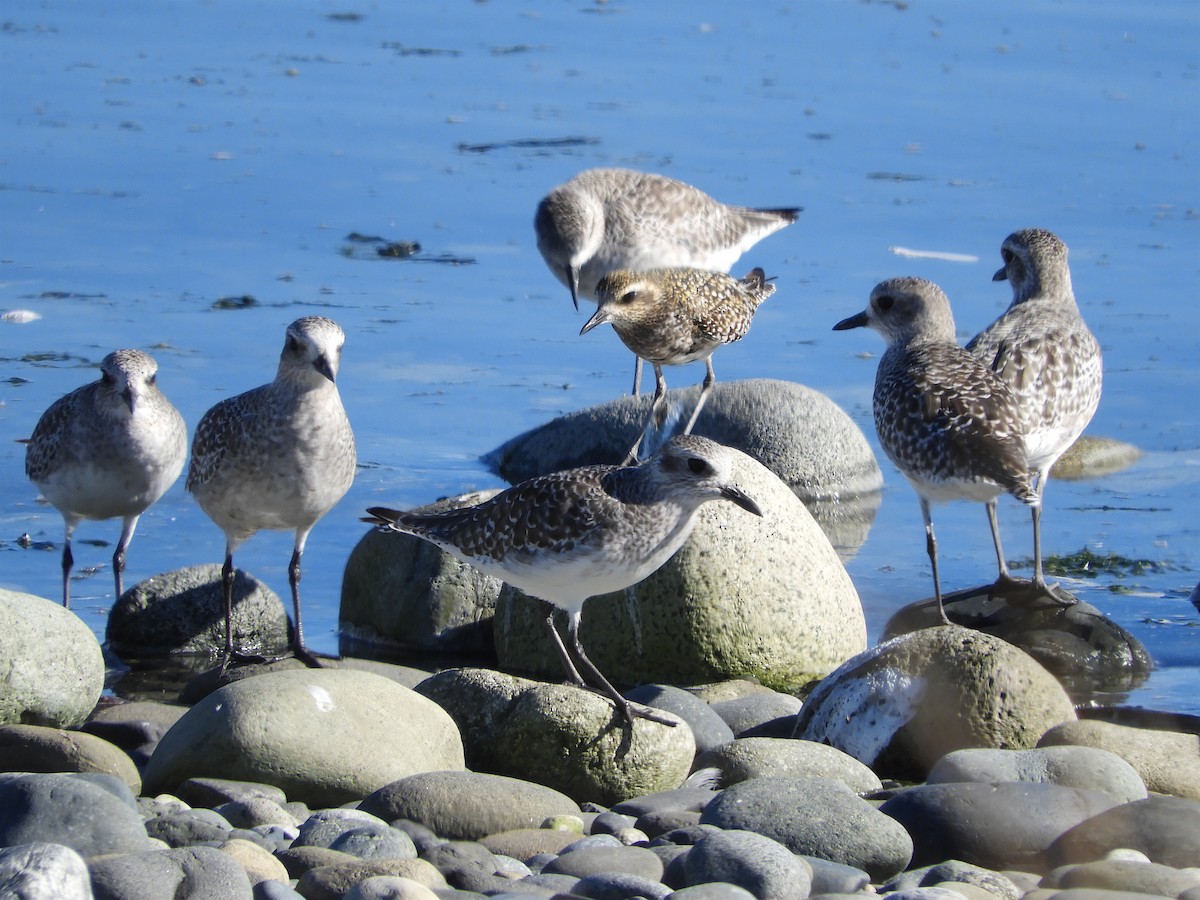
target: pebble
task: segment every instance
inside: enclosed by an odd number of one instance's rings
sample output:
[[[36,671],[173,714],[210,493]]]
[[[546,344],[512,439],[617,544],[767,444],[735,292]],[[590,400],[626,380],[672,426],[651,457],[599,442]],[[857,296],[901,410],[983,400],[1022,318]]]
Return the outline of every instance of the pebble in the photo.
[[[732,829],[717,832],[704,837],[689,849],[683,866],[689,883],[727,882],[746,889],[756,896],[773,898],[777,900],[804,900],[809,896],[812,880],[812,869],[807,863],[779,842],[756,832]]]

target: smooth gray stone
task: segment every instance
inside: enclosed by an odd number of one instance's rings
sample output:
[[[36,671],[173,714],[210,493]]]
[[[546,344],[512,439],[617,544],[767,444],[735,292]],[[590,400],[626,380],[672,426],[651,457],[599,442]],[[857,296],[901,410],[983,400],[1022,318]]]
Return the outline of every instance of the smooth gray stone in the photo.
[[[627,873],[606,873],[584,876],[572,887],[571,892],[575,896],[589,898],[593,900],[628,900],[635,897],[645,900],[664,900],[673,892],[671,888],[659,881]]]
[[[391,827],[386,821],[361,809],[349,808],[332,808],[314,811],[299,827],[299,833],[292,846],[297,847],[312,846],[329,848],[332,843],[342,835],[352,830],[365,827],[382,833]]]
[[[138,852],[151,846],[141,817],[124,784],[110,777],[47,773],[28,774],[0,774],[0,846],[15,846],[37,842],[55,843],[69,847],[86,858],[103,854]]]
[[[421,853],[421,857],[435,866],[448,878],[450,872],[462,868],[472,868],[491,874],[496,873],[499,865],[496,855],[480,843],[473,841],[446,841]]]
[[[1025,892],[1007,876],[999,872],[958,860],[951,860],[938,864],[909,870],[888,881],[884,887],[885,891],[911,891],[922,887],[943,885],[948,882],[968,884],[986,891],[1000,900],[1019,900]]]
[[[0,849],[0,897],[18,900],[92,900],[91,880],[85,861],[79,854],[70,848],[59,844],[43,842],[34,842],[17,846]]]
[[[764,729],[783,729],[783,734],[777,736],[790,736],[794,726],[794,721],[802,706],[801,701],[792,695],[774,691],[759,691],[738,698],[714,702],[711,707],[726,723],[736,737],[751,736],[768,736],[760,733]],[[779,720],[786,720],[786,726],[779,726]]]
[[[707,788],[698,788],[682,787],[624,800],[612,807],[613,812],[640,817],[648,813],[675,810],[701,811],[719,793]]]
[[[961,781],[984,782],[1017,781],[1036,783],[1049,783],[1098,791],[1112,797],[1118,804],[1147,797],[1146,787],[1136,770],[1116,753],[1091,747],[1063,745],[1042,747],[1026,750],[982,749],[964,749],[952,752],[937,762],[926,779],[927,784]]]
[[[626,691],[624,695],[628,699],[642,704],[673,713],[685,721],[694,733],[697,753],[733,739],[733,732],[712,706],[684,689],[672,685],[646,684]]]
[[[1112,850],[1122,848],[1137,850],[1143,853],[1153,862],[1177,868],[1200,867],[1200,802],[1176,797],[1152,795],[1146,799],[1111,807],[1082,822],[1059,836],[1050,847],[1047,856],[1054,865],[1088,862],[1099,859]]]
[[[172,848],[184,847],[209,841],[223,841],[227,839],[232,828],[229,822],[213,810],[191,809],[157,816],[148,820],[144,827],[149,837],[161,840]]]
[[[800,855],[801,859],[808,863],[812,871],[810,891],[812,895],[838,893],[851,894],[863,892],[871,883],[871,876],[861,869],[809,855]]]
[[[246,828],[275,825],[295,828],[298,824],[290,813],[283,809],[281,805],[264,797],[254,797],[246,800],[229,801],[214,807],[214,811],[220,814],[235,827]]]
[[[697,756],[695,767],[712,766],[722,771],[721,783],[727,786],[756,777],[771,776],[822,777],[840,781],[856,793],[863,794],[880,789],[883,785],[877,775],[854,757],[836,748],[810,741],[767,737],[750,737],[736,739]]]
[[[913,839],[900,823],[878,811],[840,782],[822,778],[760,777],[728,787],[703,810],[701,822],[725,828],[754,831],[779,841],[793,853],[820,857],[862,869],[870,874],[873,880],[883,880],[906,868],[913,853]]]
[[[581,878],[591,875],[620,872],[641,876],[652,881],[658,881],[663,875],[663,863],[657,855],[645,848],[618,846],[586,846],[563,854],[543,868],[543,873],[572,875]]]
[[[224,803],[236,801],[247,801],[258,798],[264,798],[281,806],[287,802],[286,794],[279,788],[269,784],[212,777],[192,777],[180,784],[174,795],[192,807],[215,808]]]
[[[707,836],[692,847],[683,863],[688,883],[695,884],[714,881],[731,883],[746,889],[756,896],[778,900],[804,900],[809,896],[812,879],[812,868],[801,858],[777,841],[753,831],[732,829]]]
[[[348,830],[337,836],[329,845],[329,849],[347,853],[362,859],[407,859],[416,858],[417,852],[411,838],[402,831],[386,826],[381,828],[366,826],[360,826]]]
[[[1044,878],[1041,887],[1062,889],[1089,888],[1177,897],[1187,890],[1200,890],[1200,869],[1193,868],[1188,871],[1155,863],[1107,859],[1055,869]]]
[[[1048,730],[1039,740],[1039,747],[1066,745],[1093,747],[1110,751],[1122,757],[1136,770],[1149,791],[1200,801],[1200,742],[1195,733],[1132,726],[1096,720],[1082,720],[1062,724]]]
[[[1009,782],[993,784],[962,782],[958,783],[914,786],[891,797],[879,809],[904,826],[915,839],[912,866],[932,865],[947,860],[959,860],[992,870],[1045,868],[1048,847],[1075,825],[1114,806],[1114,800],[1101,793],[1056,785]]]
[[[282,882],[268,879],[257,883],[253,887],[253,900],[304,900],[303,896],[296,891],[289,885]]]
[[[707,883],[681,888],[670,895],[670,900],[757,900],[756,895],[745,889],[736,885],[727,883]]]
[[[90,867],[95,900],[160,900],[184,896],[192,900],[252,900],[252,889],[245,871],[232,857],[214,848],[204,846],[134,853],[91,860]]]

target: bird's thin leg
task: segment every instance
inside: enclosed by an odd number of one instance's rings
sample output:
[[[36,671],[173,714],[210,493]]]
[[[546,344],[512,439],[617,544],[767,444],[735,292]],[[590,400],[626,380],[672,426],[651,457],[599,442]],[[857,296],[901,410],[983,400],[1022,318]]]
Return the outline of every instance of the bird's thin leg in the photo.
[[[632,395],[636,397],[640,394],[640,388],[642,373],[642,361],[641,357],[635,354],[635,365],[632,392]]]
[[[292,651],[295,657],[311,667],[320,668],[321,664],[316,656],[304,644],[301,614],[301,605],[299,587],[301,579],[301,560],[309,531],[312,526],[297,528],[294,550],[289,565],[289,583],[292,593],[294,617],[294,639]]]
[[[623,697],[591,661],[584,650],[578,635],[578,631],[581,618],[581,611],[568,611],[568,637],[579,660],[593,680],[593,684],[614,701],[628,723],[632,726],[635,716],[673,727],[675,722],[654,709],[632,703]]]
[[[1015,580],[1010,574],[1003,550],[997,515],[997,499],[994,498],[986,502],[985,507],[994,544],[998,567],[998,576],[996,582],[996,586],[1008,586],[1014,584]]]
[[[74,562],[71,544],[73,532],[77,522],[67,519],[65,526],[65,535],[61,566],[62,566],[62,587],[63,607],[69,609],[70,599],[70,573]]]
[[[220,667],[223,671],[228,665],[234,656],[234,651],[232,627],[233,605],[233,587],[235,571],[233,565],[233,546],[227,543],[225,559],[221,571],[225,618],[225,645],[223,659]]]
[[[1045,579],[1042,554],[1041,529],[1041,523],[1042,501],[1048,470],[1043,470],[1040,475],[1035,488],[1037,499],[1036,504],[1031,507],[1031,512],[1033,528],[1034,566],[1033,586],[1036,590],[1052,598],[1065,606],[1073,605],[1079,600],[1064,590],[1059,590],[1057,585],[1048,585]]]
[[[554,624],[554,614],[552,610],[545,620],[546,625],[570,679],[578,687],[586,688],[587,686],[570,656]]]
[[[938,565],[936,539],[932,521],[929,502],[922,497],[920,503],[927,539],[927,552],[931,563],[938,613],[942,623],[947,625],[952,624],[948,618],[945,611],[940,586],[940,581]]]
[[[138,515],[124,517],[122,532],[112,559],[115,583],[116,599],[120,599],[123,593],[123,574],[125,566],[125,558],[126,550],[135,532],[139,517]]]
[[[712,387],[715,381],[715,376],[710,356],[705,360],[706,364],[706,374],[702,384],[701,391],[691,417],[682,433],[686,435],[691,433],[694,426],[705,404]]]
[[[660,426],[665,417],[666,401],[665,395],[666,391],[665,378],[660,365],[654,364],[656,383],[650,411],[643,429],[639,436],[623,461],[622,465],[628,465],[637,461],[638,451],[657,421]]]

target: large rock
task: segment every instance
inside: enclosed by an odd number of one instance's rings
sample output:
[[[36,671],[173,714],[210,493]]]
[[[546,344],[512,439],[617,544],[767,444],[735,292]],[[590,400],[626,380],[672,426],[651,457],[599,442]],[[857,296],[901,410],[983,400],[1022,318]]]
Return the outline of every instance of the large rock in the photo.
[[[687,854],[683,866],[689,884],[698,885],[713,882],[734,884],[749,891],[756,897],[778,900],[808,900],[812,881],[812,869],[806,862],[777,841],[752,831],[732,829],[717,832],[699,840]]]
[[[56,843],[34,842],[0,850],[0,896],[15,900],[92,900],[93,896],[90,877],[86,863],[77,852],[68,847]]]
[[[347,562],[343,579],[339,617],[340,644],[344,653],[361,647],[457,654],[486,658],[494,655],[491,621],[501,582],[460,561],[419,537],[370,529],[357,544]],[[498,491],[486,491],[440,501],[421,509],[433,512],[481,502]]]
[[[1050,864],[1059,865],[1094,861],[1117,849],[1127,849],[1141,852],[1152,862],[1177,868],[1200,868],[1200,802],[1177,797],[1152,795],[1145,799],[1111,807],[1083,821],[1060,836],[1046,851]]]
[[[81,724],[96,705],[104,686],[105,665],[99,643],[84,622],[60,604],[37,596],[0,589],[0,724],[26,724],[65,727]]]
[[[831,744],[871,767],[879,776],[921,780],[937,760],[951,751],[968,747],[1029,750],[1052,725],[1076,719],[1072,702],[1056,679],[1023,651],[997,638],[956,626],[944,626],[916,632],[887,641],[843,665],[813,690],[800,714],[797,731],[804,739]]]
[[[1140,776],[1150,791],[1196,800],[1200,800],[1200,737],[1195,734],[1134,727],[1096,720],[1080,720],[1056,726],[1042,736],[1039,746],[1074,745],[1111,751],[1127,761]]]
[[[712,502],[701,508],[694,531],[682,548],[659,570],[628,591],[588,599],[580,634],[591,660],[615,683],[660,682],[690,684],[749,674],[771,687],[787,691],[824,675],[866,647],[865,619],[857,592],[832,546],[795,494],[769,470],[745,454],[734,451],[734,480],[762,507],[761,519],[730,503]],[[498,600],[494,628],[499,659],[504,668],[562,677],[562,664],[545,629],[547,605],[506,586]]]
[[[415,772],[463,768],[463,748],[454,722],[438,705],[382,676],[350,670],[308,669],[268,673],[227,685],[204,698],[185,714],[160,741],[143,776],[148,794],[173,790],[183,781],[200,775],[270,783],[283,789],[289,798],[317,806],[332,806],[359,799],[382,786]]]
[[[87,774],[28,773],[24,774],[0,774],[0,846],[13,846],[37,842],[62,844],[87,857],[105,854],[135,852],[150,848],[151,844],[129,789],[113,776]]]
[[[695,768],[714,767],[721,771],[721,784],[728,785],[763,776],[789,776],[829,778],[841,782],[859,795],[882,788],[881,780],[865,765],[838,749],[816,742],[767,737],[737,738],[698,755]]]
[[[954,751],[937,762],[928,775],[927,783],[964,782],[1021,782],[1049,783],[1095,791],[1108,795],[1119,803],[1146,798],[1146,786],[1134,768],[1117,754],[1107,750],[1083,746],[1046,746],[1028,750],[995,750],[971,748]]]
[[[124,658],[173,653],[217,653],[225,648],[224,600],[220,564],[206,563],[152,576],[129,589],[115,603],[107,621],[106,638],[111,650]],[[279,597],[255,577],[237,569],[234,580],[232,625],[234,645],[244,652],[277,653],[288,646],[289,628],[287,614]]]
[[[637,717],[630,726],[609,699],[574,686],[541,683],[482,669],[448,670],[431,677],[418,688],[448,711],[461,730],[470,769],[515,777],[553,787],[577,800],[609,805],[623,799],[677,787],[686,779],[696,750],[691,730],[679,718],[675,727]]]
[[[253,895],[250,882],[245,871],[233,857],[213,847],[193,847],[135,853],[95,860],[90,864],[95,900],[126,900],[130,898],[187,897],[229,900],[251,900]]]
[[[86,772],[107,774],[119,778],[136,794],[140,792],[141,784],[140,776],[130,756],[110,742],[86,733],[50,728],[42,726],[12,725],[0,727],[0,772]]]
[[[693,432],[746,452],[775,473],[797,494],[845,557],[852,556],[865,539],[879,504],[882,475],[869,443],[854,421],[826,396],[801,384],[767,379],[716,382]],[[484,456],[485,463],[512,484],[546,472],[592,464],[619,463],[641,431],[648,414],[652,394],[625,397],[562,416],[514,438]],[[689,411],[698,399],[698,386],[668,392],[668,402]]]

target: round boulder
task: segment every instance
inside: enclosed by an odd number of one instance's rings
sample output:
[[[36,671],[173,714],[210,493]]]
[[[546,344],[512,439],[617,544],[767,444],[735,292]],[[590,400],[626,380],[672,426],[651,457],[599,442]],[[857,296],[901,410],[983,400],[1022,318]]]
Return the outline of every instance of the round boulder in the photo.
[[[224,600],[220,564],[209,563],[184,568],[153,576],[126,590],[114,605],[107,622],[106,639],[113,652],[125,658],[173,653],[218,653],[225,648]],[[289,624],[286,612],[278,596],[252,575],[237,569],[234,578],[232,627],[234,644],[246,653],[276,653],[288,647]]]
[[[198,702],[162,737],[143,776],[148,793],[171,791],[190,777],[211,776],[272,784],[284,790],[289,799],[303,801],[312,806],[333,806],[359,799],[389,782],[416,772],[463,768],[463,746],[453,721],[440,707],[416,693],[376,674],[349,670],[304,669],[267,673],[226,685]]]
[[[93,894],[87,864],[77,852],[63,845],[44,842],[35,842],[27,844],[0,849],[0,893],[14,900],[45,898],[57,900],[92,900]]]
[[[0,774],[0,846],[14,846],[38,842],[61,844],[71,848],[84,857],[141,851],[151,846],[142,818],[137,811],[127,788],[111,776],[49,773]],[[120,787],[115,791],[108,782],[116,782]]]
[[[728,502],[709,502],[700,509],[695,529],[683,547],[656,572],[629,590],[590,598],[585,605],[580,635],[591,659],[614,683],[696,683],[749,675],[778,690],[789,690],[821,677],[866,647],[865,617],[856,590],[832,546],[795,494],[772,472],[747,455],[734,450],[734,481],[761,506],[761,519]],[[544,625],[549,606],[506,585],[498,600],[494,627],[498,656],[503,668],[562,677],[562,665]]]
[[[882,782],[869,768],[851,756],[833,747],[809,741],[764,737],[737,738],[699,755],[695,764],[695,768],[716,767],[721,771],[721,783],[728,785],[763,776],[821,777],[840,781],[856,793],[862,794],[881,789]]]
[[[683,865],[688,884],[695,885],[716,882],[736,885],[747,890],[756,897],[778,900],[807,900],[811,890],[812,870],[808,863],[777,841],[756,832],[732,829],[717,832],[698,841],[686,855]]]
[[[692,432],[747,453],[771,470],[798,495],[845,559],[851,557],[865,539],[881,499],[882,475],[868,440],[851,418],[825,395],[797,383],[767,379],[716,382]],[[642,430],[650,409],[652,394],[624,397],[562,416],[514,438],[487,454],[483,462],[512,484],[540,474],[590,464],[618,464]],[[668,392],[667,402],[690,410],[699,396],[698,386]]]
[[[105,666],[100,645],[85,623],[61,604],[37,596],[0,589],[0,660],[4,661],[3,689],[0,693],[0,724],[26,724],[67,727],[81,724],[92,711],[100,697],[104,684]]]
[[[84,732],[63,730],[41,726],[11,725],[0,727],[0,772],[88,772],[112,775],[124,782],[135,794],[140,792],[141,784],[140,776],[130,756],[112,743]]]
[[[1146,786],[1134,768],[1117,754],[1106,750],[1083,746],[1047,746],[1028,750],[961,749],[948,754],[935,764],[926,779],[927,783],[962,782],[1022,782],[1049,783],[1101,792],[1120,803],[1146,798]]]
[[[251,900],[253,894],[249,878],[241,865],[230,855],[207,845],[112,856],[92,861],[89,866],[96,896],[108,898],[141,897],[171,897],[180,896],[222,898],[226,900]]]
[[[940,626],[893,638],[848,662],[816,687],[801,710],[797,731],[799,737],[835,746],[872,768],[880,776],[920,781],[937,760],[951,751],[968,747],[1029,750],[1049,727],[1076,718],[1073,705],[1058,681],[1026,653],[998,638],[956,626]]]
[[[609,699],[574,686],[535,682],[488,670],[464,669],[441,672],[422,683],[419,690],[447,709],[462,733],[468,762],[472,769],[515,777],[547,785],[581,801],[588,800],[605,805],[630,797],[678,787],[686,778],[696,751],[691,729],[679,718],[666,714],[677,723],[674,727],[638,717],[629,725]]]

